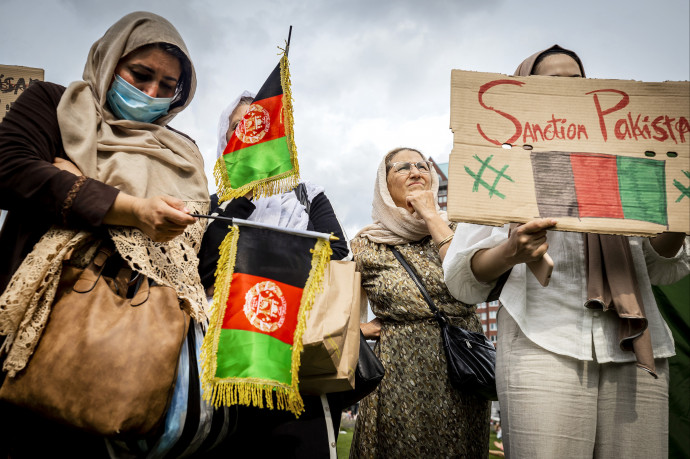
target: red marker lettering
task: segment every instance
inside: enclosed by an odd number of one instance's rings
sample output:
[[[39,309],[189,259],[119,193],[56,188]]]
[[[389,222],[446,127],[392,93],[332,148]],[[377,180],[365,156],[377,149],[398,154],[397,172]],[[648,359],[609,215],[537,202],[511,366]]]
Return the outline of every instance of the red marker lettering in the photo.
[[[676,125],[676,129],[677,129],[680,136],[680,139],[681,143],[685,143],[685,135],[686,133],[690,133],[690,124],[686,118],[684,117],[680,117],[677,124]]]
[[[657,125],[663,120],[663,116],[657,116],[652,122],[652,127],[654,130],[658,135],[653,136],[652,138],[656,140],[662,142],[664,141],[669,137],[664,128]]]
[[[604,117],[627,106],[629,102],[629,96],[625,92],[613,89],[600,89],[602,90],[597,90],[586,93],[587,94],[593,94],[593,98],[599,119],[599,123],[604,141],[607,141],[607,131]],[[602,111],[597,92],[611,92],[616,93],[622,96],[621,100],[613,107]]]
[[[520,136],[522,132],[522,128],[519,120],[511,115],[486,105],[483,101],[483,96],[487,91],[495,86],[506,84],[510,84],[518,86],[526,84],[523,82],[512,80],[494,80],[481,86],[478,93],[478,100],[480,105],[484,108],[495,112],[509,120],[515,125],[515,131],[514,135],[504,142],[489,138],[483,131],[478,123],[477,126],[477,130],[482,137],[491,143],[498,145],[505,143],[513,144]]]
[[[629,126],[626,119],[622,118],[617,121],[615,125],[614,131],[615,135],[619,140],[623,140],[627,137],[631,137]]]
[[[676,144],[678,143],[674,134],[672,126],[672,122],[676,119],[674,118],[670,118],[666,115],[664,118],[664,123],[666,126],[669,134],[671,138]]]
[[[523,133],[523,144],[528,142],[528,137],[530,137],[532,143],[537,142],[537,139],[532,130],[531,126],[529,122],[525,122],[525,127]]]

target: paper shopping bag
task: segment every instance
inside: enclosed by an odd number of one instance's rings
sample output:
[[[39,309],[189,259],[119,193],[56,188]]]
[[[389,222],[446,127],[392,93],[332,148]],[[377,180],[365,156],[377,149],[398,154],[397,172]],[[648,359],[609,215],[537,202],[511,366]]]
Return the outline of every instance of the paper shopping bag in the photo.
[[[343,321],[342,316],[346,316],[344,325],[339,325],[345,329],[340,333],[344,338],[342,344],[336,346],[336,340],[325,339],[326,345],[319,347],[323,353],[326,348],[331,357],[329,361],[337,360],[337,366],[331,370],[320,373],[304,374],[300,371],[300,379],[299,386],[301,393],[320,394],[345,391],[353,389],[355,382],[355,372],[359,356],[359,346],[360,322],[359,318],[361,285],[360,284],[360,274],[354,271],[354,262],[346,271],[353,281],[348,291],[341,289],[336,303],[340,312],[334,313]],[[329,313],[324,315],[331,322],[331,312],[329,308]],[[336,262],[334,272],[339,270],[338,264],[343,262]],[[334,262],[331,262],[330,268],[334,268]],[[326,362],[325,358],[320,362]],[[317,370],[312,368],[312,372]]]
[[[359,321],[359,307],[352,317],[353,304],[359,300],[360,290],[360,274],[355,272],[355,263],[351,261],[335,261],[331,261],[324,272],[323,289],[316,297],[307,319],[305,331],[302,338],[303,346],[299,375],[301,379],[306,376],[318,375],[336,372],[339,366],[351,316],[355,321]]]

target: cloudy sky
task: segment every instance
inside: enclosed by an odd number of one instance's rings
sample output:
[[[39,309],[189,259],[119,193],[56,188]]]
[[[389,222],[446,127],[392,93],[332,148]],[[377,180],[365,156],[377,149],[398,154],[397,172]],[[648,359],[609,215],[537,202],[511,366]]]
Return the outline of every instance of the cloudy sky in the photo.
[[[413,146],[440,162],[447,161],[452,145],[449,118],[451,68],[511,74],[526,56],[557,43],[580,54],[589,77],[631,79],[646,81],[689,80],[690,9],[688,0],[582,0],[578,1],[482,0],[403,0],[380,2],[373,0],[284,0],[280,1],[190,0],[34,0],[19,7],[17,1],[1,0],[3,44],[0,48],[0,63],[44,68],[46,80],[66,85],[80,77],[89,48],[115,20],[132,11],[147,10],[164,16],[178,28],[192,55],[199,81],[194,102],[170,124],[194,137],[206,159],[206,170],[210,171],[215,160],[217,122],[221,110],[244,89],[257,91],[277,62],[277,47],[284,45],[290,24],[293,28],[290,55],[295,111],[295,134],[302,176],[323,186],[349,236],[369,222],[375,170],[383,154],[397,146]],[[215,186],[209,173],[211,192]]]

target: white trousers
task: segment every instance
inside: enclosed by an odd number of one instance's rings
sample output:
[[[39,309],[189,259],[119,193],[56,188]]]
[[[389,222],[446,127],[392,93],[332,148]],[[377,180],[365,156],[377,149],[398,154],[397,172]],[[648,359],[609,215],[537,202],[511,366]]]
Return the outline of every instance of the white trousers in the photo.
[[[504,448],[507,457],[515,459],[562,458],[668,458],[668,363],[666,359],[655,360],[658,379],[636,366],[634,362],[600,364],[595,361],[582,361],[547,351],[527,339],[505,308],[501,308],[498,315],[497,365],[496,374]]]

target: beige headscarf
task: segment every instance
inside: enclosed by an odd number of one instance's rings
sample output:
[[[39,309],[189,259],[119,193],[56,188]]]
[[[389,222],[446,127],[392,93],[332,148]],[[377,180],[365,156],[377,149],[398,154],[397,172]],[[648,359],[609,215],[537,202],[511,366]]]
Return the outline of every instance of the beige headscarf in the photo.
[[[378,167],[372,206],[372,217],[373,223],[361,229],[355,237],[365,237],[373,242],[394,245],[403,244],[419,240],[431,234],[430,233],[424,220],[411,213],[406,209],[396,206],[388,189],[385,156]],[[431,172],[431,188],[436,203],[439,188],[439,178],[433,166]],[[441,210],[436,204],[440,216],[448,224],[447,212]]]
[[[116,65],[120,59],[141,46],[161,42],[175,45],[189,58],[185,44],[173,26],[165,19],[152,13],[136,12],[124,17],[110,28],[91,48],[83,74],[84,81],[73,82],[67,89],[60,101],[57,113],[64,148],[69,157],[85,175],[115,186],[122,191],[138,197],[147,197],[166,194],[188,201],[208,201],[207,181],[203,171],[203,157],[192,141],[165,127],[176,115],[190,103],[196,88],[196,79],[193,67],[187,81],[189,94],[186,100],[153,123],[146,123],[118,119],[107,109],[106,94],[110,86]]]
[[[124,17],[112,26],[91,48],[83,75],[84,81],[72,82],[63,95],[56,111],[64,148],[68,156],[86,176],[113,186],[128,194],[139,197],[150,197],[164,194],[182,199],[192,212],[207,214],[209,199],[202,155],[192,140],[164,126],[190,103],[196,87],[196,78],[186,46],[176,29],[164,18],[148,12],[135,12]],[[0,299],[0,334],[7,336],[4,346],[9,351],[3,367],[11,377],[26,365],[39,339],[49,315],[60,275],[62,262],[75,248],[93,240],[93,236],[86,232],[53,227],[40,240],[16,272]],[[188,58],[191,72],[187,75],[182,100],[174,100],[169,113],[151,123],[116,119],[107,107],[106,96],[118,61],[136,48],[153,43],[168,43],[177,46]],[[185,233],[168,243],[155,243],[138,229],[130,227],[113,227],[108,230],[119,253],[132,267],[160,284],[175,288],[185,310],[198,321],[206,317],[206,298],[197,271],[197,256],[204,230],[204,221],[186,227]]]
[[[638,285],[628,238],[623,236],[585,233],[583,235],[586,263],[588,298],[584,306],[591,309],[613,310],[619,317],[618,342],[621,350],[634,351],[638,365],[656,378],[654,356],[643,301]],[[526,58],[516,69],[515,76],[528,76],[532,74],[539,59],[548,54],[561,53],[571,56],[579,65],[583,78],[586,72],[577,53],[555,45]]]

